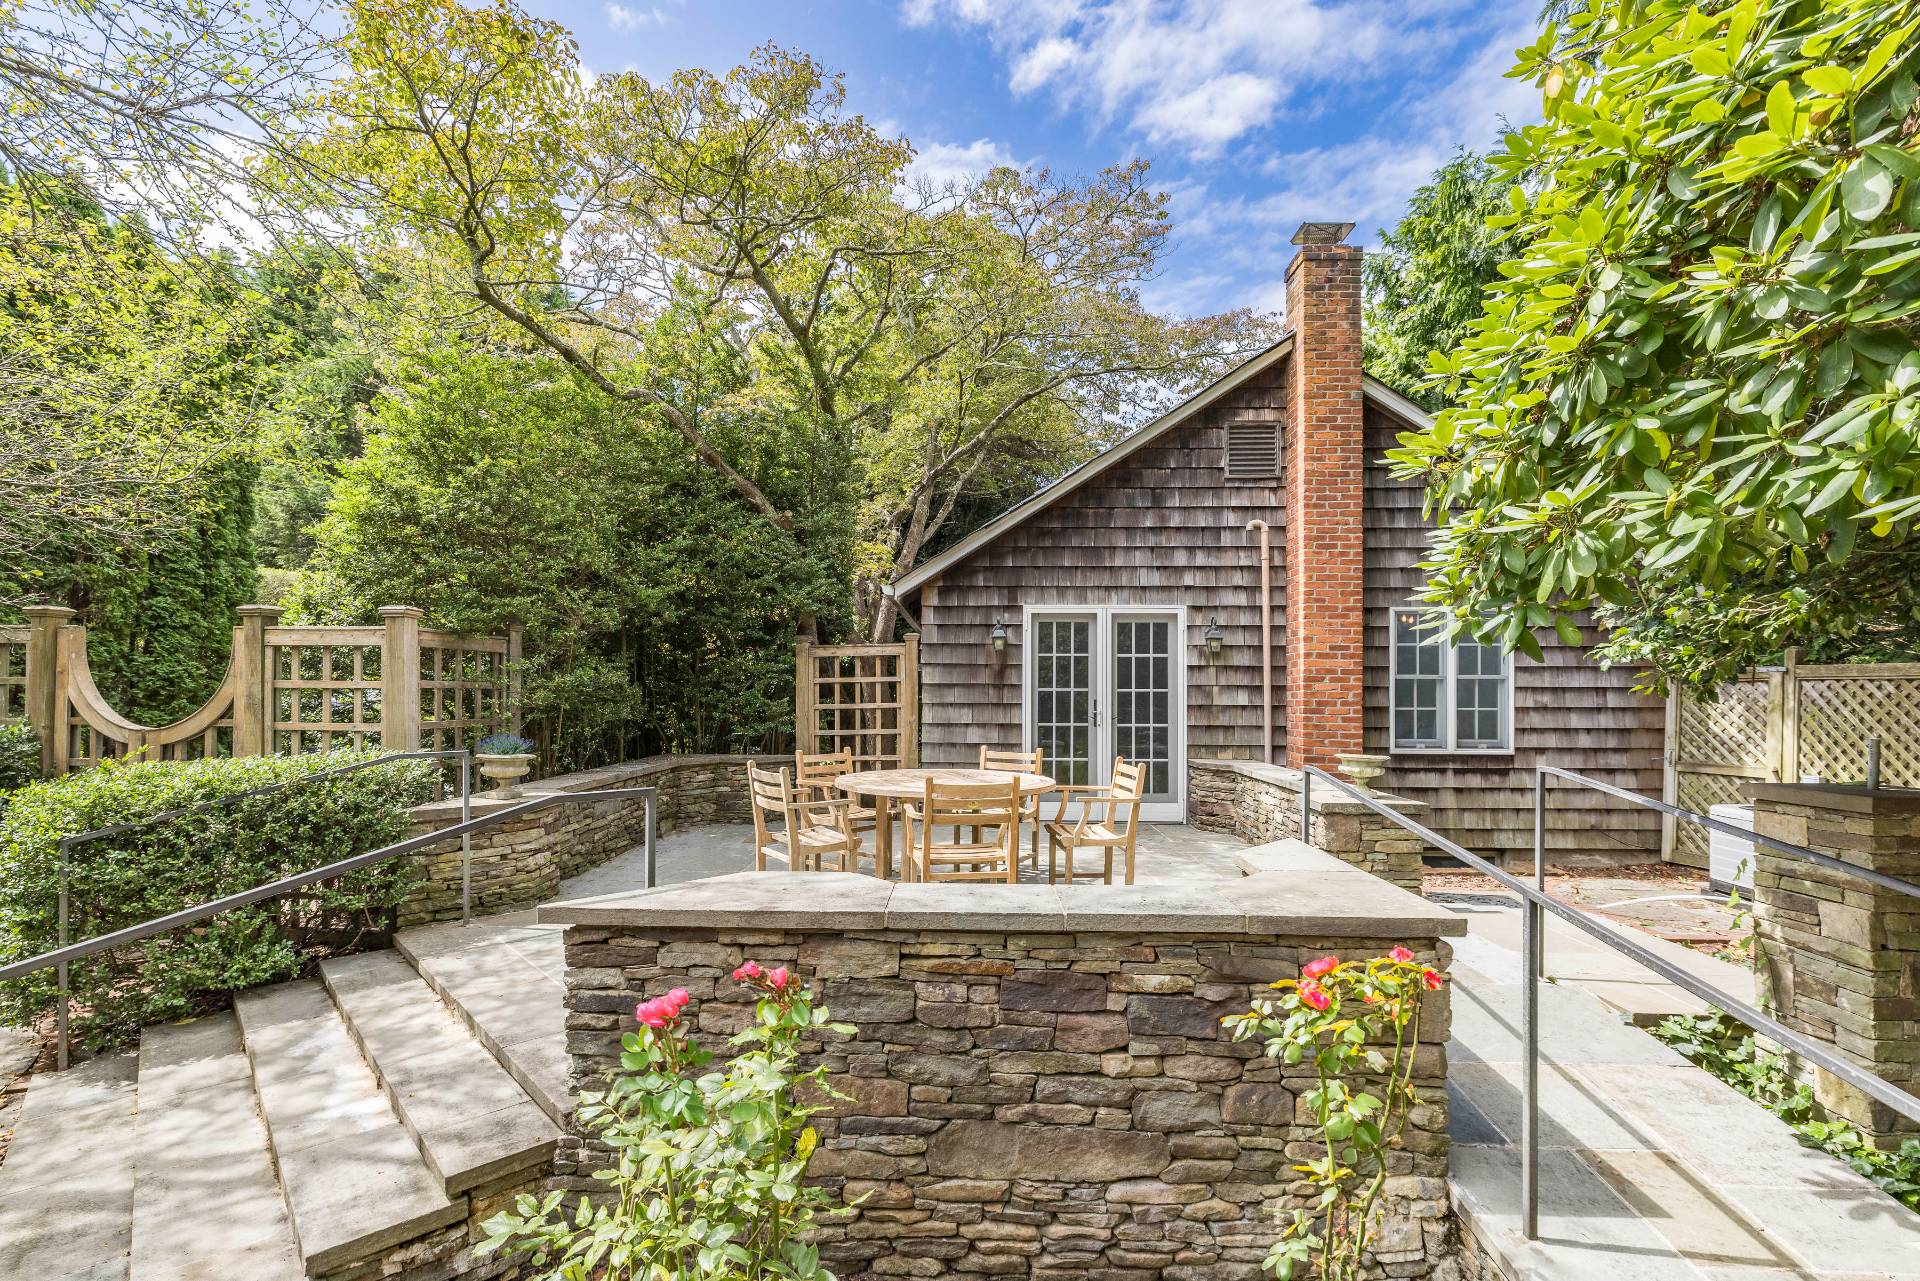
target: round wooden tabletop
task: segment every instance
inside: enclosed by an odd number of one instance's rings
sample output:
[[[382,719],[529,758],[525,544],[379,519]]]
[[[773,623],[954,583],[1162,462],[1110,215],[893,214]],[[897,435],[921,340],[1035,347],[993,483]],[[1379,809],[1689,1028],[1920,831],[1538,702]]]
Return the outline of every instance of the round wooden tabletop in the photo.
[[[835,784],[841,791],[860,796],[898,798],[914,798],[924,795],[926,782],[931,779],[938,784],[965,785],[1005,784],[1017,776],[1009,771],[956,768],[899,768],[850,772],[835,779]],[[1057,786],[1053,778],[1041,774],[1023,773],[1017,775],[1022,794],[1046,792]]]

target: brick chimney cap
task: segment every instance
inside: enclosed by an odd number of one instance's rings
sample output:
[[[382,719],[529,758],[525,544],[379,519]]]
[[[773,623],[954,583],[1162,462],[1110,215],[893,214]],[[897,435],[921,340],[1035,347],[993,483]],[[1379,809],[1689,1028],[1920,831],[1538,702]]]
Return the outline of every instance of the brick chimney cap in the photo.
[[[1290,239],[1296,246],[1313,245],[1333,245],[1343,243],[1356,225],[1352,222],[1303,222]]]

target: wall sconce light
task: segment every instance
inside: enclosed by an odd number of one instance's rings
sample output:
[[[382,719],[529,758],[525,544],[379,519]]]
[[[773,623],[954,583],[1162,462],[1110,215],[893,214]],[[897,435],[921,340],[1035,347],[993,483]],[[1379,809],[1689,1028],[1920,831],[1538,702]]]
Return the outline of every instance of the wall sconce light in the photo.
[[[1204,641],[1209,659],[1218,658],[1222,652],[1224,643],[1224,632],[1216,619],[1210,621],[1203,634]]]
[[[1008,643],[1008,632],[1004,622],[996,621],[993,626],[990,633],[990,642],[992,650],[997,656],[1006,653]]]

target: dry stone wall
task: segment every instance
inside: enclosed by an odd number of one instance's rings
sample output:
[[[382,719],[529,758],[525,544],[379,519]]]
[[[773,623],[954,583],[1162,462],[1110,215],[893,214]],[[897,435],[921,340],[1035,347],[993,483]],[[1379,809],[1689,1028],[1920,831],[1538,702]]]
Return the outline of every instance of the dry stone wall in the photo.
[[[600,864],[643,843],[645,806],[638,799],[552,805],[472,835],[472,900],[475,915],[522,909],[555,898],[561,881]],[[657,788],[657,831],[659,835],[707,823],[750,822],[745,783],[745,756],[663,756],[559,776],[524,787],[524,798],[546,793],[650,786]],[[420,856],[426,882],[400,910],[401,927],[461,917],[461,850],[456,838]],[[458,798],[417,807],[412,813],[412,835],[425,834],[461,821]],[[471,807],[475,818],[510,807],[518,801],[475,798]]]
[[[1406,904],[1443,915],[1374,879],[1343,868],[1331,876],[1362,900],[1349,924],[1380,931],[1364,937],[1266,928],[1247,906],[1284,890],[1283,877],[1261,876],[1213,887],[1006,887],[983,904],[979,885],[884,886],[917,907],[885,914],[864,910],[879,881],[836,874],[749,873],[648,895],[655,909],[625,921],[610,907],[567,929],[568,1040],[577,1087],[594,1088],[613,1067],[635,1003],[684,986],[699,1034],[716,1051],[752,1014],[730,971],[745,959],[790,967],[858,1034],[817,1046],[836,1087],[849,1096],[815,1119],[822,1139],[810,1176],[860,1204],[832,1215],[819,1236],[823,1255],[842,1277],[1046,1278],[1050,1281],[1254,1278],[1278,1230],[1274,1213],[1298,1203],[1293,1164],[1316,1153],[1301,1097],[1311,1086],[1311,1068],[1283,1066],[1228,1036],[1220,1018],[1246,1009],[1256,992],[1328,950],[1371,956],[1402,942],[1442,969],[1451,952],[1430,919],[1406,915]],[[1417,1072],[1422,1099],[1394,1165],[1377,1246],[1383,1276],[1427,1277],[1447,1250],[1446,994],[1441,992],[1424,1017]],[[556,1170],[570,1187],[590,1191],[605,1154],[579,1135],[563,1143]],[[697,903],[752,902],[755,880],[776,885],[788,911],[736,911],[731,925]],[[800,921],[808,881],[824,896],[817,925]],[[963,904],[971,895],[975,910],[923,911],[930,899]],[[1070,906],[1084,897],[1103,911],[1076,922]],[[567,919],[564,903],[542,919]]]
[[[1417,894],[1421,890],[1423,842],[1361,804],[1340,798],[1331,786],[1318,786],[1313,793],[1312,831],[1303,837],[1300,828],[1301,773],[1292,769],[1244,761],[1195,759],[1189,762],[1187,805],[1189,822],[1199,829],[1236,835],[1253,846],[1290,838],[1303,839],[1349,863]],[[1380,793],[1377,798],[1416,821],[1424,821],[1425,803]]]

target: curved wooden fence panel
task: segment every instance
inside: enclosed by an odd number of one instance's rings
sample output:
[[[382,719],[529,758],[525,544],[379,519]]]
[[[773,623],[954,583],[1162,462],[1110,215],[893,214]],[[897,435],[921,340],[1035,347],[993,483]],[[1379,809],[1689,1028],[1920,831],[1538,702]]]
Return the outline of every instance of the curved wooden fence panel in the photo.
[[[467,746],[491,731],[519,728],[520,631],[516,626],[503,636],[468,636],[422,629],[423,611],[409,606],[383,606],[379,626],[281,626],[276,606],[241,606],[227,671],[219,687],[201,708],[168,726],[143,726],[116,712],[98,690],[89,666],[86,626],[72,622],[74,611],[56,606],[30,606],[28,627],[0,628],[0,722],[25,720],[37,730],[42,744],[42,773],[50,776],[91,766],[104,759],[139,754],[163,760],[319,752],[335,748],[450,749]]]

